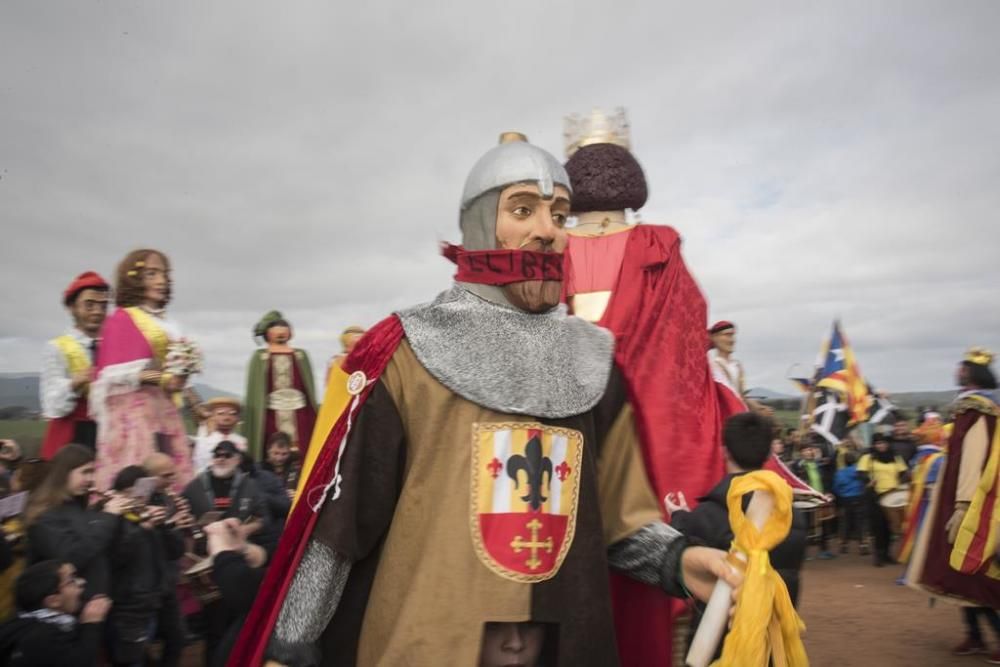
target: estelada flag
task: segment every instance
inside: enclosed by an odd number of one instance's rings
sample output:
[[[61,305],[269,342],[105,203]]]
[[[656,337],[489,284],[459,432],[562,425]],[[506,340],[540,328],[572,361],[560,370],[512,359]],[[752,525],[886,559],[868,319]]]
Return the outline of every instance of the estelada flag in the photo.
[[[832,334],[822,355],[822,364],[818,370],[816,386],[833,390],[842,395],[846,403],[849,416],[849,426],[867,421],[869,409],[872,399],[868,386],[857,364],[854,353],[841,328],[839,321],[834,321]]]

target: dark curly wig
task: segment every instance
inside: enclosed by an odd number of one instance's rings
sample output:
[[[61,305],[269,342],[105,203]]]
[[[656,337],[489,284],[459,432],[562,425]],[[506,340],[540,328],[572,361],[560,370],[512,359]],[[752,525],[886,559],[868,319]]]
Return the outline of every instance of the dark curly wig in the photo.
[[[119,264],[116,271],[116,287],[115,291],[116,305],[121,308],[131,307],[141,305],[146,297],[141,264],[151,255],[158,255],[162,260],[167,272],[167,291],[164,306],[170,301],[172,284],[170,277],[170,262],[166,255],[158,250],[150,249],[138,249],[130,252]]]
[[[611,211],[629,209],[638,210],[646,203],[648,192],[643,170],[633,155],[625,148],[612,144],[592,144],[581,148],[569,158],[565,166],[571,181],[572,191],[572,213],[581,213],[596,211]]]

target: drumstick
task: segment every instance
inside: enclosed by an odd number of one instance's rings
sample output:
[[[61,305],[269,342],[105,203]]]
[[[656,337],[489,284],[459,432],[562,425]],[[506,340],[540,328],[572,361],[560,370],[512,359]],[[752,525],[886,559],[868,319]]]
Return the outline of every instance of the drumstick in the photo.
[[[732,589],[725,581],[719,579],[708,602],[686,658],[686,664],[690,667],[707,667],[713,658],[727,625]],[[746,516],[760,531],[770,516],[774,505],[774,498],[769,492],[758,490],[753,493],[746,511]],[[734,556],[745,563],[746,559],[743,554],[736,552]]]

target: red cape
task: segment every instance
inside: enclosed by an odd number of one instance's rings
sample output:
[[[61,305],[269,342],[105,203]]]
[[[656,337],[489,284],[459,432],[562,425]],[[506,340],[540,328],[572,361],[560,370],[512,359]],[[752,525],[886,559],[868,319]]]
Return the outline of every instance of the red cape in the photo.
[[[341,443],[348,430],[349,417],[352,412],[349,407],[337,421],[323,446],[304,486],[302,497],[294,506],[250,612],[226,664],[230,667],[243,667],[262,664],[275,623],[315,525],[318,515],[309,505],[306,490],[325,487],[333,476]],[[371,329],[358,343],[354,350],[345,360],[343,368],[348,374],[362,370],[369,382],[359,396],[355,411],[359,409],[381,375],[405,334],[397,316],[390,316]]]
[[[714,382],[708,362],[707,305],[699,287],[687,269],[680,251],[680,234],[667,226],[639,225],[629,232],[623,262],[608,306],[599,324],[613,332],[616,339],[616,362],[623,373],[636,416],[637,428],[650,481],[661,503],[667,493],[683,492],[689,502],[707,493],[725,473],[720,429],[726,416],[747,410],[741,399]],[[672,618],[683,606],[657,589],[613,573],[612,590],[618,645],[622,667],[656,667],[672,665]]]

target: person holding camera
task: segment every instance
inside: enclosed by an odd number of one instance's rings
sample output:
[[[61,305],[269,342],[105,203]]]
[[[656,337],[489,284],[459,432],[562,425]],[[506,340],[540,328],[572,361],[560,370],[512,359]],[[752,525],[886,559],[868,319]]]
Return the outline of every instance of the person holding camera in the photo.
[[[76,569],[87,581],[83,596],[85,600],[99,594],[106,595],[110,593],[111,559],[113,552],[118,557],[128,557],[117,553],[121,548],[122,515],[130,504],[130,500],[119,496],[112,497],[99,508],[87,505],[95,479],[94,451],[82,445],[71,444],[60,449],[53,459],[50,473],[30,498],[26,512],[29,563],[52,559],[73,564]]]

